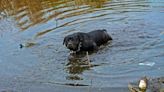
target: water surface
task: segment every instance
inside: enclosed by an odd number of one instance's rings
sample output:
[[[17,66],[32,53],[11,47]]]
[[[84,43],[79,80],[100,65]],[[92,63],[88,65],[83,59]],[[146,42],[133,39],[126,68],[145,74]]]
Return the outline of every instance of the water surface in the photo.
[[[136,81],[141,77],[146,76],[155,78],[164,76],[164,20],[164,1],[160,0],[1,0],[0,3],[0,72],[0,89],[27,92],[31,91],[34,92],[57,91],[78,92],[77,90],[92,92],[100,91],[105,92],[109,90],[119,90],[125,89],[127,92],[127,85],[129,82]],[[97,29],[107,29],[109,34],[113,37],[113,41],[100,49],[97,53],[92,53],[90,56],[92,67],[88,67],[79,60],[79,62],[71,62],[68,60],[69,50],[64,47],[62,43],[64,37],[69,34],[76,32],[88,32]]]

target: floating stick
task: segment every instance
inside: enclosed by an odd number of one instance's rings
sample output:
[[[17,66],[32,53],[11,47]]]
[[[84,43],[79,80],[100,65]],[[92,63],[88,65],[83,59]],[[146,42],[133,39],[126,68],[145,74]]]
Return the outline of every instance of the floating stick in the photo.
[[[90,66],[91,66],[90,61],[89,55],[87,50],[86,54],[87,58],[87,62],[89,65]]]

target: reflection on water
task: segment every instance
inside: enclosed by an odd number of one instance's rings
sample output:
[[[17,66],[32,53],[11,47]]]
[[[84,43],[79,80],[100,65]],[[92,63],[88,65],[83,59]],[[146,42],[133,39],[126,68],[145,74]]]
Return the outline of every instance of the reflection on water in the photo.
[[[44,23],[53,18],[56,25],[56,27],[58,27],[57,22],[61,20],[66,18],[71,17],[88,13],[93,11],[95,10],[88,9],[84,9],[90,7],[96,8],[100,8],[104,5],[102,4],[108,1],[106,0],[98,0],[94,1],[88,0],[74,0],[76,1],[68,0],[43,0],[45,1],[39,0],[18,0],[14,1],[6,0],[1,0],[0,3],[0,9],[3,16],[0,17],[11,16],[13,16],[17,22],[17,25],[23,30],[25,30],[30,27],[40,23]],[[62,25],[58,25],[61,27],[68,24],[69,23],[66,23]]]
[[[84,79],[79,76],[77,75],[82,74],[83,74],[84,71],[89,70],[93,67],[100,66],[100,63],[99,65],[93,64],[89,64],[93,61],[88,61],[88,59],[85,52],[80,52],[82,53],[74,54],[70,54],[68,57],[68,63],[66,65],[66,70],[70,75],[66,77],[66,79],[71,80],[80,80]]]
[[[96,88],[115,87],[127,87],[128,81],[133,81],[143,76],[160,77],[164,75],[163,69],[164,51],[163,53],[164,45],[163,33],[164,25],[164,14],[163,10],[164,4],[163,0],[0,0],[0,66],[0,88],[11,88],[20,91],[28,89],[33,92],[35,87],[38,91],[39,87],[47,88],[46,85],[53,86],[60,85],[65,85],[61,88],[67,89],[67,85],[72,86],[92,86]],[[104,46],[97,52],[90,54],[91,66],[86,65],[86,55],[70,59],[69,58],[69,50],[62,45],[64,37],[69,34],[80,31],[85,32],[91,31],[96,29],[107,29],[107,30],[113,39],[112,43]]]

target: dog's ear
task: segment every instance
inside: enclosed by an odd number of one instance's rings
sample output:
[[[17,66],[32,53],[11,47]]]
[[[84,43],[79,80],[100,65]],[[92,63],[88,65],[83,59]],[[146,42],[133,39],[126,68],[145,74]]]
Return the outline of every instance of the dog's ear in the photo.
[[[66,42],[66,36],[63,41],[63,46]]]

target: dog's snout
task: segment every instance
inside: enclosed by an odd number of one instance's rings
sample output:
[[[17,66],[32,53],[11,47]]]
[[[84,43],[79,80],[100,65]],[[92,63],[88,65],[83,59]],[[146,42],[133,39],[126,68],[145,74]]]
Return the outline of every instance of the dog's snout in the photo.
[[[69,42],[66,47],[70,49],[70,50],[74,50],[75,51],[77,47],[76,46],[76,45],[71,42]]]
[[[71,46],[72,46],[72,42],[71,44],[70,42],[66,45]]]
[[[70,41],[67,45],[67,47],[72,49],[73,47],[74,49],[74,44],[71,42]]]

